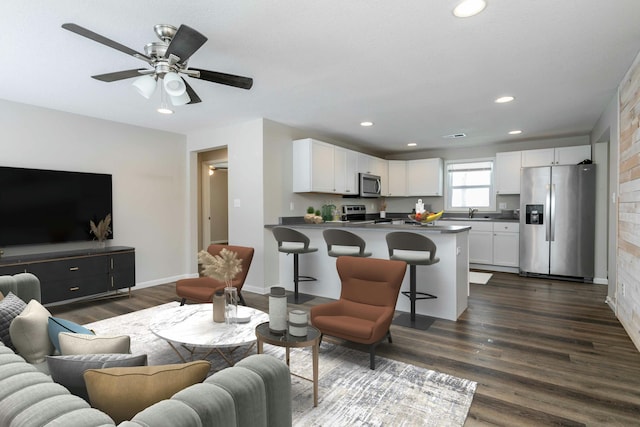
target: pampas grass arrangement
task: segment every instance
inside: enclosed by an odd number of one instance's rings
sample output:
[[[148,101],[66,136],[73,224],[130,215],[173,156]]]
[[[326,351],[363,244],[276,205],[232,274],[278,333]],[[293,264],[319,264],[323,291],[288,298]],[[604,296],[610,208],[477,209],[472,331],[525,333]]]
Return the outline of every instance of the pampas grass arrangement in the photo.
[[[205,250],[200,251],[198,254],[198,261],[203,267],[203,273],[207,276],[211,277],[217,280],[225,282],[227,286],[231,286],[231,282],[235,277],[239,273],[242,271],[242,260],[237,258],[237,253],[223,248],[218,255],[213,256]]]
[[[99,242],[105,241],[108,236],[112,231],[110,227],[111,219],[111,214],[109,213],[104,219],[99,221],[97,225],[95,224],[93,220],[90,220],[90,231],[95,237]]]

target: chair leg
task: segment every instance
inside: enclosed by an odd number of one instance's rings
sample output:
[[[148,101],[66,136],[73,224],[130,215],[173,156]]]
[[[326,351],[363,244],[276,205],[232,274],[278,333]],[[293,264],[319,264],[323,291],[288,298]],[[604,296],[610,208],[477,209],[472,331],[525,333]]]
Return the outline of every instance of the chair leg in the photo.
[[[416,265],[410,265],[410,291],[411,295],[410,297],[411,307],[410,314],[412,322],[415,322],[416,316]]]
[[[239,293],[239,301],[241,305],[246,306],[247,306],[247,305],[241,293]]]
[[[187,298],[182,298],[180,305],[181,306],[185,305],[186,299]]]
[[[392,338],[390,332],[390,331],[387,332],[388,342],[391,343],[392,343]]]
[[[319,340],[319,344],[318,345],[320,346],[322,342],[323,337],[323,333],[321,333],[320,336]]]

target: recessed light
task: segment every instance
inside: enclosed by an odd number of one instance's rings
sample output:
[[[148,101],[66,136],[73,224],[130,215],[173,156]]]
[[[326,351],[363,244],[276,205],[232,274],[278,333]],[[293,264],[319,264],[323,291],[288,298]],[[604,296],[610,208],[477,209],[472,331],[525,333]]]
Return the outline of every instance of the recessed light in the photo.
[[[159,113],[169,115],[174,113],[174,111],[168,108],[158,108],[157,111]]]
[[[508,132],[511,135],[517,135],[522,133],[522,130],[513,130]]]
[[[507,103],[513,101],[515,98],[512,96],[503,96],[498,98],[493,102],[498,103]]]
[[[364,121],[359,124],[363,127],[368,127],[373,126],[374,123],[370,121]]]
[[[413,142],[412,143],[408,143],[407,146],[412,147],[418,146],[417,145],[417,143]]]
[[[461,18],[471,17],[478,14],[484,10],[487,4],[485,0],[464,0],[455,7],[453,11],[454,16]]]

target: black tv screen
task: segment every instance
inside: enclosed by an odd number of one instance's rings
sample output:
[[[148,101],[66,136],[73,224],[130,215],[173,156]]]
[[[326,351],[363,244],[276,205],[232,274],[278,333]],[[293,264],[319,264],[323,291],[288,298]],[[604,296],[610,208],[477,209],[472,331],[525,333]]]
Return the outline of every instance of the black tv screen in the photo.
[[[90,232],[90,221],[97,223],[112,212],[112,177],[108,174],[101,174],[61,171],[5,167],[0,166],[0,247],[19,245],[72,242],[93,240],[94,236]],[[110,226],[113,232],[113,218]],[[108,238],[114,238],[112,233]]]

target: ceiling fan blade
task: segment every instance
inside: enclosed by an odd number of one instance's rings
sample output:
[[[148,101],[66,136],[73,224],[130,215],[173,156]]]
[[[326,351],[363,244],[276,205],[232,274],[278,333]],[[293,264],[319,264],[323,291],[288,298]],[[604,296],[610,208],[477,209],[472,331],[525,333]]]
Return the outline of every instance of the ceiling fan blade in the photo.
[[[181,77],[185,84],[187,93],[190,99],[190,102],[186,104],[194,104],[199,103],[202,101],[185,79]]]
[[[131,70],[127,70],[109,73],[98,75],[90,76],[93,78],[105,82],[112,82],[125,79],[142,76],[145,69],[133,69]]]
[[[180,25],[165,54],[165,58],[168,58],[172,54],[180,58],[180,63],[185,63],[191,56],[195,52],[208,40],[204,35],[186,25]]]
[[[124,53],[149,62],[152,61],[149,57],[128,47],[105,37],[85,28],[73,23],[65,23],[61,27],[82,36],[90,39],[107,46],[120,51]]]
[[[194,77],[199,79],[221,84],[232,86],[244,89],[251,89],[253,82],[252,78],[229,74],[194,68],[189,68],[189,70],[194,71],[200,72],[200,77]]]

